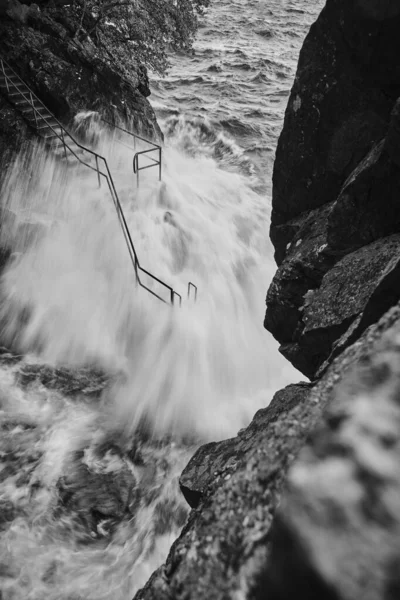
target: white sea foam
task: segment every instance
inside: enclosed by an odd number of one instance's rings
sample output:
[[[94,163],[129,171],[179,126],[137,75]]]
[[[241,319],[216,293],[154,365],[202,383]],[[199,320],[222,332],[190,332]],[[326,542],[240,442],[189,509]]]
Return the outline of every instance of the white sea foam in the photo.
[[[138,193],[132,168],[132,139],[109,138],[96,114],[89,110],[78,116],[78,127],[107,155],[142,266],[175,288],[183,297],[182,308],[166,306],[135,284],[134,272],[107,187],[97,188],[96,173],[85,169],[65,170],[39,147],[18,157],[3,189],[2,239],[13,247],[13,259],[1,283],[3,325],[9,342],[29,355],[23,361],[77,367],[92,365],[114,375],[115,382],[99,401],[67,397],[36,382],[25,389],[15,384],[14,375],[22,370],[18,365],[0,368],[0,529],[0,594],[4,600],[83,600],[127,600],[161,563],[180,528],[172,516],[186,507],[176,481],[194,448],[187,448],[188,440],[205,441],[232,436],[249,421],[257,408],[267,405],[274,391],[298,376],[277,352],[277,345],[262,327],[266,291],[275,268],[268,236],[269,199],[257,193],[242,149],[261,147],[256,164],[260,187],[268,188],[272,164],[270,149],[275,145],[301,38],[319,7],[301,4],[305,12],[294,24],[287,19],[294,2],[222,1],[213,4],[202,25],[193,56],[178,55],[166,80],[158,80],[152,97],[162,115],[182,114],[164,152],[163,183],[158,183],[156,169],[143,170]],[[101,522],[98,537],[74,512],[87,512],[87,505],[60,511],[59,481],[79,470],[85,464],[91,473],[131,472],[151,497],[139,506],[135,519],[125,515],[110,536]],[[126,450],[135,438],[135,427],[145,420],[154,435],[172,434],[173,443],[143,446],[144,467],[133,465]],[[168,527],[157,529],[158,510],[171,504]],[[105,439],[120,447],[124,454],[98,452]],[[198,285],[198,303],[186,299],[188,280]],[[245,139],[233,139],[222,125],[241,126]],[[273,20],[274,37],[266,39],[255,33]],[[144,283],[168,299],[168,291],[147,278]],[[89,508],[98,489],[83,485]],[[260,69],[268,72],[268,78],[252,81]],[[289,36],[293,27],[300,36],[296,46]],[[204,136],[200,126],[206,113],[209,127]]]
[[[73,365],[94,364],[124,373],[123,382],[113,389],[107,403],[116,417],[131,431],[144,415],[151,420],[157,430],[197,434],[204,439],[231,435],[249,420],[255,408],[254,398],[264,406],[270,399],[272,391],[291,377],[291,370],[277,352],[276,343],[262,327],[265,291],[275,269],[267,233],[269,214],[267,200],[253,192],[245,177],[222,170],[213,159],[203,156],[187,156],[172,146],[164,150],[164,182],[158,183],[156,169],[142,172],[140,188],[136,189],[131,169],[132,151],[124,145],[113,142],[105,134],[100,146],[108,151],[117,187],[141,264],[145,268],[174,288],[183,298],[182,307],[172,309],[135,285],[135,276],[107,187],[97,188],[96,174],[87,169],[77,168],[69,178],[52,159],[44,159],[38,148],[31,158],[20,157],[11,173],[8,185],[8,208],[17,218],[13,230],[16,249],[21,245],[21,223],[30,222],[28,249],[15,258],[3,281],[9,336],[18,335],[20,348],[25,351],[37,351],[46,362]],[[144,282],[165,298],[169,299],[169,290],[147,278]],[[187,298],[187,285],[190,280],[198,286],[197,302]],[[21,330],[21,309],[30,316]],[[33,240],[31,232],[34,223],[40,225]]]

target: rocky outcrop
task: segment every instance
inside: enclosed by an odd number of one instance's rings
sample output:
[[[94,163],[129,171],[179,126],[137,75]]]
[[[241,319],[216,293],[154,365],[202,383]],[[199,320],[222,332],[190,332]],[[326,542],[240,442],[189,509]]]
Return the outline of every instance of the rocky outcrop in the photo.
[[[231,598],[252,580],[253,574],[265,560],[265,545],[275,510],[278,504],[287,469],[303,444],[308,431],[314,424],[321,408],[315,404],[310,412],[309,398],[310,386],[306,384],[291,385],[277,393],[268,408],[259,411],[248,428],[240,432],[236,438],[219,443],[206,445],[197,452],[183,472],[180,482],[183,493],[194,508],[180,537],[173,546],[166,564],[154,573],[146,587],[137,594],[136,600],[163,599],[214,599]]]
[[[281,343],[281,352],[308,377],[317,380],[314,384],[291,386],[277,393],[269,407],[258,412],[250,425],[235,438],[200,447],[180,478],[180,487],[192,510],[189,520],[165,562],[134,600],[224,599],[283,600],[300,597],[323,600],[390,600],[398,597],[400,587],[398,571],[400,540],[399,406],[400,272],[400,77],[399,49],[400,6],[394,2],[369,0],[329,0],[304,44],[278,147],[274,173],[274,191],[271,235],[279,268],[268,292],[265,325]]]
[[[339,357],[327,374],[311,393],[309,403],[324,401],[328,395],[328,409],[289,474],[283,505],[274,524],[269,556],[266,567],[253,590],[254,597],[272,600],[289,600],[299,598],[385,600],[398,598],[400,587],[399,563],[400,537],[400,446],[399,442],[400,400],[400,310],[399,306],[391,311],[358,342]]]
[[[126,65],[105,48],[98,47],[90,38],[77,35],[80,23],[76,9],[68,4],[56,6],[52,3],[22,4],[17,0],[7,0],[0,5],[0,54],[60,120],[67,124],[79,111],[96,111],[109,120],[114,121],[123,120],[129,123],[131,128],[151,138],[159,138],[161,134],[154,112],[146,97],[150,94],[146,69],[132,59]],[[3,164],[9,160],[13,148],[17,149],[27,139],[25,123],[15,112],[5,98],[0,95],[0,159]]]
[[[135,600],[245,598],[279,600],[303,597],[331,600],[370,598],[374,600],[396,598],[398,591],[398,552],[400,544],[399,484],[399,373],[400,305],[391,310],[336,359],[315,387],[304,384],[290,386],[277,394],[269,407],[258,412],[250,426],[233,439],[200,448],[182,474],[181,487],[193,510],[180,538],[173,545],[167,561],[136,596]],[[283,493],[282,507],[273,518]],[[286,476],[289,469],[289,487],[287,491]],[[308,437],[309,441],[295,460]]]
[[[400,214],[398,202],[400,187],[399,105],[396,101],[400,93],[400,66],[398,62],[400,11],[392,2],[328,1],[317,22],[313,25],[301,51],[297,74],[286,111],[284,127],[279,141],[274,170],[274,187],[271,235],[279,268],[268,292],[265,325],[281,344],[281,352],[300,370],[312,379],[319,376],[330,360],[398,300],[400,292],[395,276],[397,261],[396,235],[400,230]]]

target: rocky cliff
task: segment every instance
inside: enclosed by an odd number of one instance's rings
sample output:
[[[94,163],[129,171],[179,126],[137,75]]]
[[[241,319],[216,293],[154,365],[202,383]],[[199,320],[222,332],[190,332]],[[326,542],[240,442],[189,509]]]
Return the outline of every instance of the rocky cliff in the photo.
[[[299,370],[312,379],[323,371],[327,360],[335,356],[390,307],[399,296],[397,273],[400,217],[398,201],[400,187],[399,120],[400,71],[399,50],[400,5],[387,1],[328,1],[317,22],[313,25],[301,51],[296,78],[288,103],[283,130],[278,144],[273,179],[274,184],[271,235],[279,268],[268,292],[265,325],[281,344],[281,351]]]
[[[277,393],[268,408],[258,412],[249,427],[233,439],[200,448],[181,475],[181,489],[192,509],[189,520],[165,562],[135,599],[253,599],[284,600],[301,597],[322,600],[390,600],[399,596],[400,528],[399,413],[400,265],[400,118],[399,3],[380,0],[329,0],[304,43],[278,146],[274,171],[274,190],[271,232],[278,269],[268,293],[265,325],[281,343],[281,352],[314,383],[293,385]]]
[[[21,3],[17,0],[0,0],[0,54],[48,107],[63,124],[68,124],[79,111],[95,110],[108,120],[124,120],[135,130],[151,138],[159,138],[161,134],[153,109],[147,99],[150,93],[146,70],[132,59],[127,63],[122,62],[104,47],[99,47],[87,36],[78,35],[80,26],[79,14],[73,4],[57,5],[53,2]],[[22,118],[12,108],[4,96],[0,95],[0,160],[4,163],[29,138],[30,132]]]

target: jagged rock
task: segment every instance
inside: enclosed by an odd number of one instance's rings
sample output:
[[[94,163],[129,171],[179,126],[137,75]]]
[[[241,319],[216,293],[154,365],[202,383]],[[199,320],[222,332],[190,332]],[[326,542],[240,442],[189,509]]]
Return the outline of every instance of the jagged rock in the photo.
[[[400,69],[392,53],[400,45],[395,24],[400,22],[400,11],[396,11],[388,18],[388,5],[384,2],[371,9],[372,3],[328,0],[327,5],[310,31],[301,52],[297,75],[286,112],[284,128],[279,142],[274,170],[274,190],[271,235],[279,268],[268,291],[265,326],[281,344],[280,352],[308,377],[313,378],[325,368],[327,359],[345,348],[370,324],[398,300],[400,291],[391,275],[391,259],[396,260],[397,249],[389,236],[400,231],[399,195],[400,191],[400,107],[396,99],[400,91]],[[369,298],[380,296],[372,309]],[[386,288],[387,303],[379,290]]]
[[[397,305],[378,324],[371,327],[357,343],[339,357],[311,393],[309,403],[320,402],[328,395],[328,407],[322,420],[289,473],[288,486],[279,515],[274,525],[269,559],[253,593],[254,599],[289,600],[301,597],[343,600],[390,600],[398,597],[400,586],[399,567],[400,547],[400,346],[400,309]]]
[[[29,6],[15,1],[3,5],[5,14],[0,21],[0,53],[56,116],[64,122],[71,120],[77,112],[87,110],[97,111],[110,121],[123,119],[129,122],[131,127],[149,138],[158,138],[162,136],[151,105],[146,99],[149,93],[146,68],[131,61],[129,66],[116,58],[112,61],[108,54],[95,46],[90,40],[81,40],[75,35],[80,23],[71,7],[62,7],[49,3],[40,8],[35,4]],[[0,96],[0,161],[2,156],[3,134],[5,146],[11,142],[17,149],[24,136],[14,132],[14,127],[8,127],[9,113],[14,113],[11,105]],[[19,117],[13,115],[12,119],[17,121],[17,128],[21,129]],[[12,135],[7,137],[8,131],[3,129],[7,126]]]
[[[399,40],[400,9],[388,0],[372,2],[368,0],[328,0],[317,22],[312,26],[301,50],[296,78],[287,107],[284,126],[278,145],[274,171],[273,226],[281,224],[303,212],[334,200],[345,180],[373,145],[384,137],[393,105],[400,92]]]
[[[346,337],[347,345],[356,339],[366,327],[380,318],[400,297],[400,233],[380,239],[349,254],[342,259],[324,276],[318,289],[314,290],[305,301],[302,308],[301,325],[296,333],[298,340],[282,346],[281,352],[288,357],[295,366],[312,378],[320,366],[331,354],[338,340],[357,322],[357,329],[352,332],[352,336]],[[345,347],[342,339],[341,350]]]
[[[25,387],[34,383],[40,383],[49,389],[56,390],[64,395],[69,396],[83,395],[90,397],[98,397],[103,391],[115,379],[115,375],[106,374],[93,368],[85,368],[75,369],[58,367],[58,368],[46,365],[24,364],[17,373],[17,381],[21,386]]]
[[[399,450],[400,396],[400,306],[396,306],[336,359],[316,386],[290,386],[276,395],[269,408],[259,411],[250,426],[236,438],[217,444],[209,444],[198,451],[182,475],[181,484],[195,507],[180,537],[173,546],[166,564],[155,572],[149,582],[136,596],[136,600],[244,598],[280,600],[302,597],[331,600],[390,600],[398,597],[399,582],[397,566],[400,547],[400,513],[398,500],[400,489]],[[286,470],[289,466],[289,488],[280,501]],[[282,507],[271,529],[275,507],[281,502]],[[298,450],[307,438],[311,439],[296,460]]]
[[[238,434],[237,438],[220,443],[207,445],[199,450],[184,471],[180,482],[186,496],[195,508],[191,513],[188,523],[172,548],[166,564],[156,571],[144,589],[137,594],[136,600],[149,599],[218,599],[232,597],[251,577],[253,568],[252,561],[258,564],[261,554],[257,554],[256,548],[260,541],[267,538],[274,512],[279,501],[286,471],[300,449],[309,430],[314,424],[320,409],[317,404],[309,405],[310,386],[306,384],[290,385],[275,395],[269,407],[258,411],[249,427]]]
[[[19,150],[33,138],[33,131],[31,131],[21,116],[15,111],[7,100],[0,93],[0,184],[12,159]]]
[[[102,448],[102,452],[97,452],[94,458],[88,459],[84,451],[79,451],[70,461],[63,476],[57,484],[60,507],[59,510],[75,513],[93,536],[104,535],[109,535],[115,525],[125,517],[130,518],[134,515],[139,499],[138,482],[124,457],[115,446],[108,448]]]

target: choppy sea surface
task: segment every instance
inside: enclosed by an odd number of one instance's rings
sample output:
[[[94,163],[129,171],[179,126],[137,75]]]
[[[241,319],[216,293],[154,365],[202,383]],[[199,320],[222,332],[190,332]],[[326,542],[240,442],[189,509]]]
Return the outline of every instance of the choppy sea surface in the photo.
[[[256,175],[258,183],[270,194],[272,169],[277,140],[281,127],[288,97],[293,81],[301,45],[310,27],[324,5],[324,1],[295,0],[215,0],[203,18],[191,55],[176,55],[171,58],[171,68],[165,78],[152,77],[152,95],[150,99],[167,134],[186,131],[181,144],[191,147],[193,143],[189,136],[194,135],[196,142],[220,161],[234,164],[241,163],[242,169]]]
[[[6,600],[129,600],[165,558],[187,517],[188,508],[177,486],[180,473],[200,443],[231,437],[249,422],[257,409],[267,405],[276,390],[300,377],[278,353],[277,344],[263,328],[266,291],[275,269],[268,234],[273,156],[302,41],[322,2],[246,0],[238,1],[215,0],[203,18],[192,55],[171,56],[172,68],[164,79],[153,76],[152,102],[165,133],[163,182],[149,169],[143,172],[138,189],[132,171],[133,148],[125,135],[108,131],[91,111],[77,116],[76,122],[92,131],[93,147],[107,157],[141,265],[175,288],[184,298],[181,308],[164,305],[138,287],[110,195],[91,170],[59,161],[40,146],[24,151],[10,168],[1,193],[3,226],[0,234],[11,250],[11,258],[0,284],[2,339],[13,351],[0,347],[0,598]],[[198,285],[198,302],[186,298],[188,280]]]

